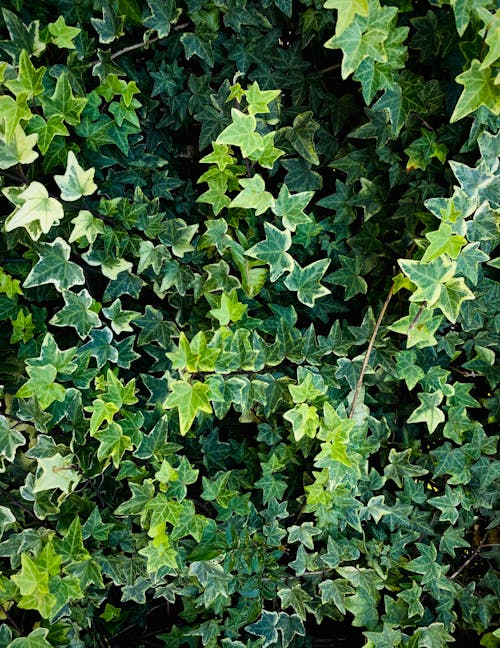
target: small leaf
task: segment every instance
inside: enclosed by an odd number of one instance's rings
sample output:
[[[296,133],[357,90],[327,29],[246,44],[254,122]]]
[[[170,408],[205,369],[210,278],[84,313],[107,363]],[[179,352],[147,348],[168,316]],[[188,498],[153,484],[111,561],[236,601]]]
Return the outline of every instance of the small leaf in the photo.
[[[182,381],[176,381],[171,386],[171,392],[168,396],[164,404],[165,409],[177,408],[179,415],[180,432],[183,436],[188,432],[195,418],[199,412],[212,413],[212,409],[209,401],[207,395],[209,391],[209,386],[197,381],[190,383]]]
[[[38,239],[41,233],[47,234],[53,225],[57,225],[64,215],[64,211],[62,205],[54,198],[50,197],[48,192],[44,185],[39,182],[34,181],[23,191],[18,196],[21,206],[11,215],[7,219],[5,223],[5,231],[11,231],[18,227],[26,227],[34,240]]]
[[[491,68],[481,69],[481,62],[475,58],[468,69],[464,72],[456,77],[456,81],[465,87],[462,92],[450,118],[450,123],[453,123],[463,118],[473,112],[481,106],[485,106],[496,115],[500,115],[500,94],[493,78]]]
[[[289,230],[281,231],[273,225],[266,222],[264,227],[266,238],[245,251],[246,255],[253,257],[266,262],[270,267],[270,278],[271,282],[275,282],[281,275],[292,270],[294,263],[293,259],[287,252],[291,245],[291,236]]]
[[[61,191],[61,198],[66,201],[75,201],[81,197],[90,195],[96,191],[97,187],[93,180],[95,171],[92,167],[86,171],[80,166],[72,150],[68,152],[66,171],[64,175],[55,175],[54,179]]]
[[[285,285],[289,290],[296,291],[299,300],[307,306],[313,307],[316,300],[326,295],[331,294],[329,290],[320,284],[321,279],[325,273],[330,263],[330,259],[320,259],[303,268],[295,262],[292,271],[285,280]]]

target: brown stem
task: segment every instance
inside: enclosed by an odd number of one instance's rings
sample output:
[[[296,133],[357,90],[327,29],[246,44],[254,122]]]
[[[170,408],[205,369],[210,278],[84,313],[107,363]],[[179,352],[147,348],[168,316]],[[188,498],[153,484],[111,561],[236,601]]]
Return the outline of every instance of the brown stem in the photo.
[[[349,418],[353,417],[355,409],[364,378],[368,365],[371,353],[374,345],[377,334],[386,311],[393,294],[393,289],[391,287],[380,312],[370,339],[361,370],[355,389],[353,398],[349,414]]]
[[[340,68],[342,66],[338,63],[337,63],[318,70],[317,73],[320,74],[324,74],[326,73]]]
[[[6,618],[15,630],[21,635],[23,634],[22,630],[21,629],[12,617],[7,609],[2,605],[0,605],[0,611],[4,614]]]
[[[426,307],[426,302],[423,302],[420,306],[418,311],[413,319],[410,323],[407,333],[409,333],[412,328],[417,324],[422,314]]]
[[[460,568],[453,573],[449,578],[450,580],[454,580],[459,574],[463,572],[466,568],[477,556],[480,552],[485,546],[487,535],[485,535],[475,550],[467,560],[462,564]]]
[[[25,177],[23,180],[23,177],[17,174],[14,174],[4,170],[0,169],[0,175],[15,181],[21,184],[25,184]]]

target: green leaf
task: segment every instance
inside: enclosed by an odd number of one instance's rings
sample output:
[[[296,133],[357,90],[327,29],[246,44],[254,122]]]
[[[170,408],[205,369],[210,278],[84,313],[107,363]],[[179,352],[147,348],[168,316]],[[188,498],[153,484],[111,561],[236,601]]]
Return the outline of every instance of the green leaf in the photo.
[[[238,207],[250,209],[255,209],[255,214],[259,215],[263,213],[272,206],[274,200],[272,195],[265,190],[265,183],[262,177],[258,174],[250,178],[239,179],[239,184],[244,188],[231,202],[229,207]]]
[[[181,35],[181,42],[184,47],[185,55],[188,60],[192,58],[192,56],[196,55],[210,67],[213,67],[214,63],[214,56],[211,41],[207,38],[201,37],[194,33],[186,32]]]
[[[309,307],[313,307],[316,300],[326,295],[331,294],[329,290],[320,284],[321,279],[325,273],[330,263],[330,259],[320,259],[303,268],[295,261],[292,271],[285,280],[285,285],[289,290],[296,291],[299,301]]]
[[[59,16],[55,22],[48,24],[48,30],[52,37],[52,41],[58,48],[75,49],[73,41],[82,30],[79,28],[66,25],[65,20],[63,16]]]
[[[425,422],[430,433],[434,432],[437,426],[445,420],[444,413],[438,407],[443,398],[443,393],[437,389],[434,393],[420,393],[417,395],[421,403],[418,408],[414,410],[408,419],[408,423]]]
[[[23,446],[27,441],[21,433],[9,425],[8,419],[0,414],[0,469],[4,458],[9,462],[13,462],[14,460],[17,448]]]
[[[63,119],[61,115],[54,115],[49,117],[47,121],[39,115],[33,115],[32,117],[26,126],[26,132],[38,135],[37,145],[43,155],[45,155],[49,149],[50,144],[56,136],[69,136],[69,132],[63,122]]]
[[[45,44],[40,40],[39,33],[39,21],[37,20],[30,23],[28,27],[12,12],[7,9],[2,8],[3,19],[8,30],[11,40],[9,41],[1,41],[1,47],[10,54],[15,61],[23,49],[29,53],[38,56],[45,50]],[[18,6],[15,2],[13,6]]]
[[[86,171],[80,166],[72,150],[68,152],[66,171],[64,175],[55,175],[54,179],[61,191],[61,199],[67,201],[73,201],[77,200],[81,197],[90,195],[97,190],[97,186],[93,181],[95,169],[91,168]]]
[[[317,408],[306,403],[302,403],[289,410],[283,414],[283,418],[291,422],[295,440],[298,441],[304,436],[315,438],[319,424],[319,417],[317,413]]]
[[[37,458],[38,468],[35,480],[33,486],[33,492],[36,493],[48,490],[58,489],[68,494],[74,489],[79,482],[81,478],[80,474],[76,471],[73,462],[73,455],[63,456],[59,453],[57,453],[51,457]]]
[[[459,254],[461,249],[467,242],[466,238],[460,235],[454,234],[452,228],[449,224],[442,222],[437,230],[429,233],[425,235],[431,244],[426,249],[421,261],[424,263],[432,260],[446,253],[451,259],[456,259]]]
[[[170,32],[172,22],[174,22],[177,15],[177,10],[174,0],[147,0],[147,4],[152,14],[143,19],[144,26],[157,32],[159,38],[166,38]]]
[[[43,232],[46,235],[53,225],[57,225],[64,215],[64,211],[62,205],[54,198],[50,197],[48,192],[44,185],[36,181],[34,181],[24,190],[18,196],[21,206],[12,214],[6,219],[5,226],[6,231],[11,231],[18,227],[25,227],[29,232],[31,237],[37,240]],[[66,244],[68,251],[68,259],[69,257],[69,246]]]
[[[22,120],[29,120],[31,116],[31,112],[26,103],[26,94],[22,93],[14,100],[11,96],[5,95],[0,95],[0,124],[3,120],[5,140],[8,144],[13,138],[17,128]]]
[[[118,468],[124,452],[133,448],[130,437],[124,434],[122,426],[115,422],[100,430],[96,431],[93,435],[100,443],[97,452],[97,457],[100,461],[111,459],[115,468]]]
[[[85,411],[91,412],[91,416],[89,430],[91,436],[95,435],[97,431],[105,420],[110,425],[113,421],[114,416],[119,410],[119,406],[113,402],[106,402],[99,398],[98,398],[93,401],[92,406],[85,407]]]
[[[282,218],[283,226],[288,230],[295,232],[297,226],[303,224],[312,222],[312,218],[303,211],[315,193],[310,191],[293,194],[290,193],[285,183],[280,187],[278,198],[271,207],[272,210],[277,216]]]
[[[39,245],[39,260],[30,272],[23,285],[26,288],[52,283],[60,293],[74,285],[84,284],[85,281],[82,269],[77,265],[69,260],[71,248],[62,238],[58,237],[51,243],[43,243]]]
[[[473,112],[481,106],[485,106],[496,115],[500,115],[500,94],[496,85],[490,68],[481,69],[481,62],[475,58],[471,63],[470,67],[464,72],[456,77],[456,82],[464,86],[464,88],[450,118],[450,123],[453,123],[463,118]]]
[[[300,156],[310,163],[315,165],[319,164],[319,159],[315,148],[314,139],[314,134],[319,128],[319,124],[312,119],[313,111],[309,111],[296,115],[292,127],[286,127],[281,130],[283,134]]]
[[[32,149],[37,142],[38,136],[37,134],[26,135],[22,127],[18,125],[15,130],[13,139],[8,145],[3,139],[0,134],[0,169],[7,169],[19,163],[24,164],[31,164],[34,160],[38,158],[38,153]]]
[[[100,325],[100,321],[99,317],[92,309],[94,301],[86,289],[76,293],[66,290],[63,291],[63,297],[66,305],[54,315],[50,321],[52,325],[61,327],[68,326],[75,328],[80,338],[85,340],[91,329]]]
[[[112,42],[117,38],[123,35],[124,16],[118,16],[115,10],[115,5],[112,6],[109,0],[103,0],[101,8],[102,10],[102,19],[92,17],[90,20],[92,25],[99,35],[99,43],[108,44]]]
[[[466,285],[463,278],[453,278],[445,283],[441,288],[440,294],[434,305],[441,310],[447,319],[453,323],[457,321],[462,303],[467,300],[475,299],[475,295]]]
[[[245,251],[246,255],[253,257],[266,262],[270,267],[270,278],[271,282],[275,282],[283,273],[292,271],[294,263],[293,259],[287,252],[291,245],[291,236],[289,230],[281,231],[273,225],[266,222],[264,225],[265,234],[266,238]]]
[[[180,432],[183,436],[189,431],[196,416],[199,412],[211,413],[212,409],[207,396],[209,390],[209,386],[197,381],[190,383],[182,381],[174,381],[171,386],[171,391],[164,403],[164,409],[170,409],[176,407],[179,415]]]
[[[65,388],[60,384],[55,382],[57,374],[57,369],[50,364],[44,367],[36,366],[27,366],[26,370],[30,378],[17,392],[16,396],[22,398],[28,398],[35,394],[41,407],[44,411],[52,403],[56,400],[62,402],[65,398]]]
[[[240,147],[243,156],[248,157],[259,149],[263,149],[264,143],[262,136],[255,132],[256,126],[256,118],[252,115],[246,115],[240,111],[233,108],[231,111],[232,123],[224,129],[217,138],[216,142],[219,144],[226,144]]]
[[[229,295],[226,293],[222,293],[221,297],[220,308],[213,308],[208,312],[211,316],[218,320],[221,326],[226,326],[231,322],[235,322],[240,321],[247,309],[247,305],[239,302],[236,291],[232,291]]]
[[[83,545],[83,539],[81,523],[79,517],[75,516],[69,527],[65,531],[61,540],[57,538],[54,541],[55,549],[58,555],[61,556],[63,561],[79,562],[88,560],[90,559],[90,555]]]
[[[248,105],[248,112],[252,115],[266,113],[270,113],[269,105],[274,99],[280,95],[281,90],[261,90],[257,81],[255,81],[246,90],[245,95]]]
[[[6,87],[17,97],[23,95],[28,99],[32,99],[37,96],[43,93],[44,89],[42,81],[47,69],[43,66],[37,69],[33,66],[27,51],[23,49],[19,58],[18,77],[14,80],[5,82]]]
[[[368,0],[326,0],[324,7],[326,9],[336,9],[338,13],[337,18],[335,35],[340,36],[345,29],[350,26],[357,14],[368,18]]]
[[[327,280],[338,285],[342,285],[345,289],[345,298],[347,301],[359,293],[366,294],[368,287],[366,281],[360,276],[362,259],[358,256],[350,257],[339,255],[339,259],[343,267],[328,275]]]
[[[260,618],[253,623],[245,627],[246,631],[261,638],[263,642],[261,647],[265,648],[271,645],[276,645],[278,641],[278,631],[276,627],[278,620],[278,614],[275,612],[270,612],[263,610]]]
[[[428,306],[433,306],[439,298],[441,294],[443,284],[451,279],[455,275],[456,264],[445,257],[441,256],[427,263],[423,263],[420,261],[401,259],[398,262],[405,275],[417,286],[417,290],[410,296],[410,301],[426,302]]]
[[[80,123],[80,115],[87,103],[88,98],[75,98],[68,77],[68,73],[64,72],[57,78],[56,86],[53,95],[45,98],[42,107],[47,120],[53,116],[60,116],[64,121],[70,125],[75,126]]]
[[[102,221],[94,217],[92,213],[86,210],[81,210],[76,217],[72,219],[73,229],[67,243],[72,243],[80,240],[85,237],[89,244],[94,242],[98,235],[104,233],[104,225]]]
[[[53,648],[52,644],[47,641],[46,638],[49,632],[48,628],[43,628],[39,627],[34,630],[27,636],[14,639],[8,646],[7,648]]]

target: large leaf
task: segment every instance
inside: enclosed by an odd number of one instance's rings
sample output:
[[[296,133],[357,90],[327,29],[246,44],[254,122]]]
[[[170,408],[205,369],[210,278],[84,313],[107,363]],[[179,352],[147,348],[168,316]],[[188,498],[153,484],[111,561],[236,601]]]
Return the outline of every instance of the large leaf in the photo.
[[[31,271],[25,281],[23,285],[26,288],[52,283],[59,292],[66,290],[75,285],[80,285],[85,283],[83,271],[78,265],[69,260],[71,249],[69,245],[62,239],[58,236],[53,243],[46,243],[40,244],[40,258]]]

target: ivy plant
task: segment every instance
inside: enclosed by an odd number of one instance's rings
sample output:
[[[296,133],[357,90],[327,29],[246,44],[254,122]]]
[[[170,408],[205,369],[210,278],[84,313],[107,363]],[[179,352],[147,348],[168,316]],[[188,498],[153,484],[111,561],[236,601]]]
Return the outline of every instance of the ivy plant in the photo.
[[[492,0],[387,0],[107,0],[103,2],[0,0],[0,501],[0,648],[139,646],[254,648],[310,647],[324,635],[369,648],[442,648],[458,640],[493,648],[500,642],[493,618],[498,606],[497,445],[499,288],[496,249],[499,238],[500,12]]]

